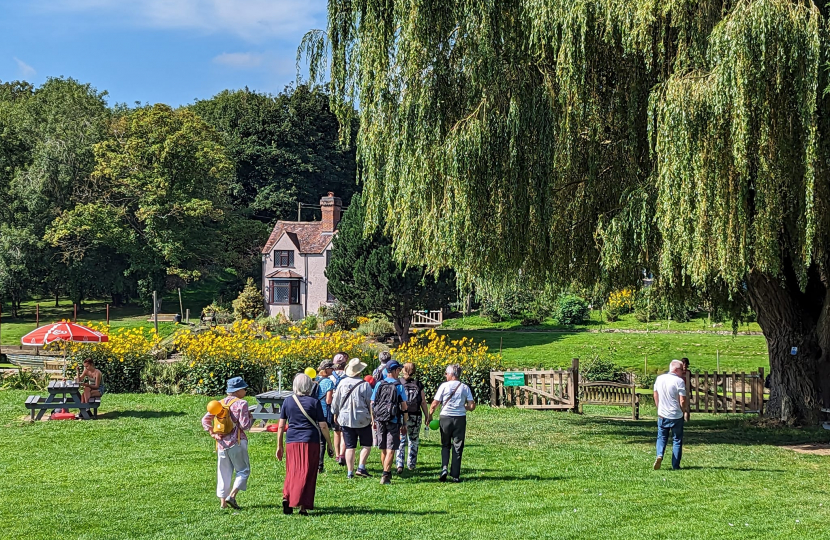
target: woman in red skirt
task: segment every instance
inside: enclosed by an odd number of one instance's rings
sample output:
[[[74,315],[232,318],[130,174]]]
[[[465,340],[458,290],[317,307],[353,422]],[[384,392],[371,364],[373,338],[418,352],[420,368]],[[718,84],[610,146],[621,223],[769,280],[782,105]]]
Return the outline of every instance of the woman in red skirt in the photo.
[[[286,456],[286,473],[283,494],[283,510],[285,514],[292,514],[294,508],[298,508],[301,515],[307,515],[307,511],[314,508],[314,501],[320,454],[321,435],[326,440],[329,456],[334,457],[329,431],[320,401],[312,393],[315,388],[313,382],[307,375],[300,373],[293,379],[293,396],[285,400],[281,408],[277,435],[278,441],[276,456],[280,462]],[[285,433],[285,445],[283,439]]]

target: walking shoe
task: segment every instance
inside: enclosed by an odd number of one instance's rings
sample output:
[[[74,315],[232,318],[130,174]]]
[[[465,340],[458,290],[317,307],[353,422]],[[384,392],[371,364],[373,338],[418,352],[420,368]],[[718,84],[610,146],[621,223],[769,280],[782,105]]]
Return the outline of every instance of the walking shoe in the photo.
[[[353,472],[348,472],[347,475],[347,479],[353,479],[355,475],[355,473]]]
[[[398,466],[396,470],[397,474],[400,475],[403,473],[403,467]]]
[[[391,473],[389,472],[384,472],[381,477],[380,482],[380,484],[385,485],[391,484]]]
[[[236,501],[234,497],[228,497],[226,500],[227,504],[231,506],[233,508],[238,510],[240,507]]]
[[[658,456],[655,461],[653,467],[654,470],[659,470],[661,467],[663,456]]]
[[[451,482],[454,483],[460,483],[463,481],[459,478],[461,477],[450,477]]]
[[[416,466],[415,465],[411,465],[407,467],[409,471],[412,471],[416,470]]]
[[[283,499],[282,503],[283,511],[284,515],[289,515],[293,514],[293,508],[289,506],[289,502],[287,499]]]
[[[442,471],[439,477],[439,481],[442,482],[446,482],[447,476],[448,476],[448,472],[447,469],[442,469]]]
[[[336,460],[337,463],[341,466],[346,466],[346,463],[345,456],[338,456]]]
[[[318,467],[318,473],[324,473],[325,471],[324,467],[323,466],[319,466],[321,467]]]
[[[373,476],[365,469],[359,468],[355,471],[355,475],[358,476],[368,478]]]

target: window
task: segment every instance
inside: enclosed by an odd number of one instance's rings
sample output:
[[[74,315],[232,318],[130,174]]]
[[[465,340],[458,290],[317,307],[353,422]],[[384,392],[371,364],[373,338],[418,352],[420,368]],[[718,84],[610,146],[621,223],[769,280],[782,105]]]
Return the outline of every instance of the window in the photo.
[[[275,250],[273,254],[274,260],[274,267],[294,267],[294,250]]]
[[[299,281],[295,280],[272,280],[270,287],[270,303],[286,305],[291,304],[299,304]]]
[[[331,250],[327,250],[325,253],[325,267],[327,268],[329,266],[331,257]]]
[[[329,289],[327,284],[326,283],[327,295],[327,300],[325,300],[329,303],[333,303],[336,302],[336,299]]]

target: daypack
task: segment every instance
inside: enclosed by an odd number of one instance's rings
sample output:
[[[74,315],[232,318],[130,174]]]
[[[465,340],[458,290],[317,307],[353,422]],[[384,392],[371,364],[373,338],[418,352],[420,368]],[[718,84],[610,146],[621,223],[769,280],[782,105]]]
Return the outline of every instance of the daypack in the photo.
[[[384,379],[383,370],[384,370],[386,366],[385,364],[381,364],[380,366],[373,371],[372,376],[376,381],[380,381]]]
[[[230,408],[232,404],[239,400],[239,398],[234,397],[226,403],[224,401],[220,401],[223,409],[219,415],[215,415],[213,419],[213,432],[222,435],[226,435],[231,434],[236,425],[230,412]]]
[[[347,377],[339,375],[338,374],[335,370],[335,372],[331,373],[335,380],[333,381],[334,383],[334,387],[335,391],[336,389],[339,385],[340,382],[345,378]]]
[[[407,380],[405,378],[402,383],[407,396],[407,411],[410,416],[422,414],[421,407],[421,396],[422,390],[421,386],[416,379],[412,378]]]
[[[376,421],[382,423],[389,423],[396,419],[400,416],[400,405],[401,399],[397,389],[398,383],[392,383],[384,380],[377,385],[373,409],[374,416]]]

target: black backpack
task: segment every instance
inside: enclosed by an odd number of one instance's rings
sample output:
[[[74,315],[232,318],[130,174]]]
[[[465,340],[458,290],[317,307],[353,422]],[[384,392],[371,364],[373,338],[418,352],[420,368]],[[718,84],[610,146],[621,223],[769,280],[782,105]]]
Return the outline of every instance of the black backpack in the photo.
[[[382,423],[389,423],[396,419],[400,416],[400,405],[401,399],[396,387],[401,383],[392,383],[384,380],[378,384],[373,405],[374,416],[376,421]]]
[[[421,399],[422,385],[415,379],[413,378],[408,380],[404,379],[402,383],[407,396],[407,411],[410,416],[421,415]]]

